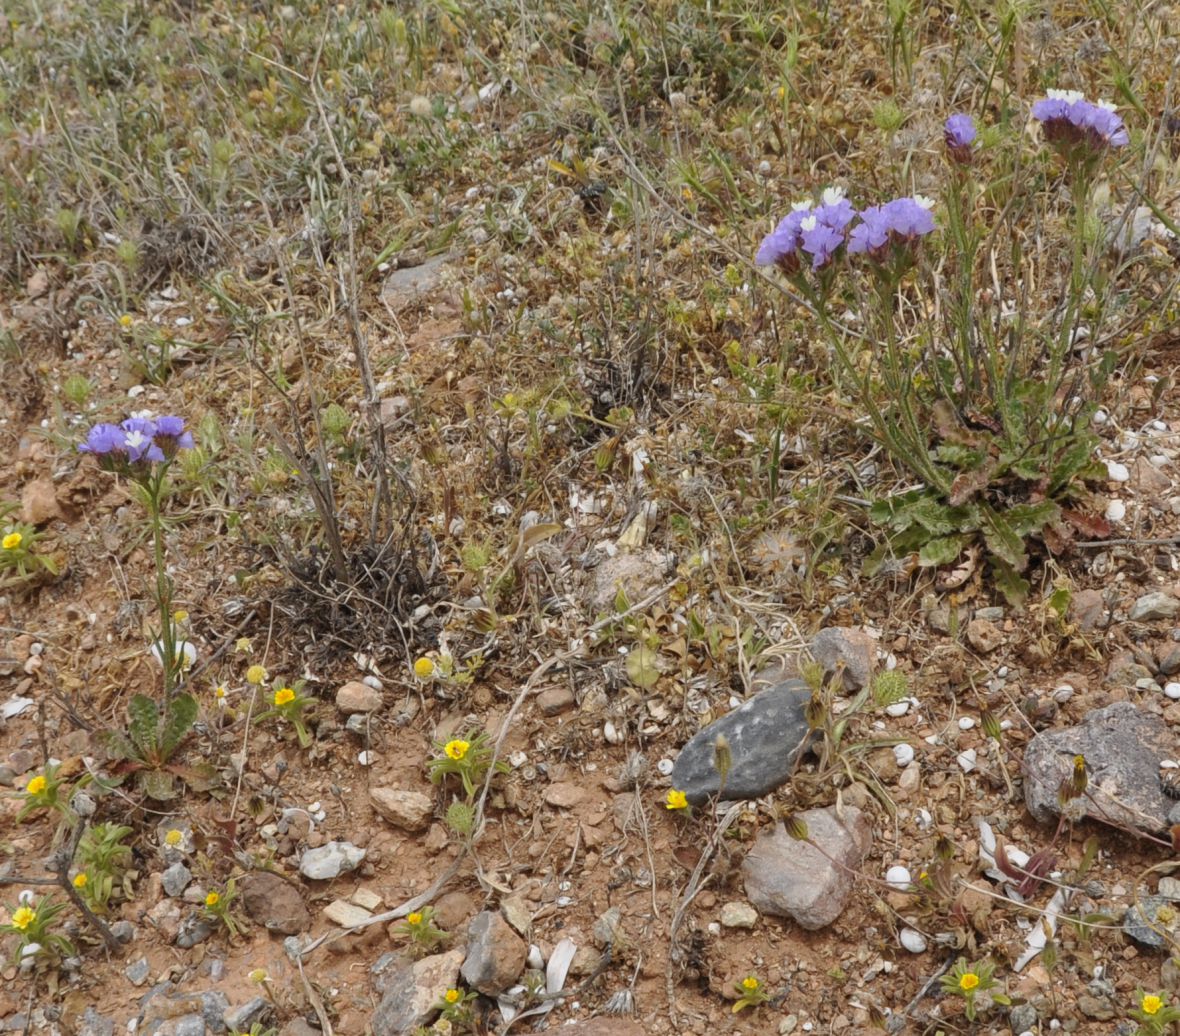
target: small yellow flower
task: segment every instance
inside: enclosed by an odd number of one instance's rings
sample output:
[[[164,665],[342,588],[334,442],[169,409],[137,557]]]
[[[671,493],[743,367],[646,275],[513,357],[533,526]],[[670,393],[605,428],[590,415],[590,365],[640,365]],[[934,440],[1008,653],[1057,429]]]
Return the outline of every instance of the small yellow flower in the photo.
[[[30,795],[39,795],[46,789],[47,783],[46,778],[42,775],[36,775],[28,781],[24,791]]]
[[[413,668],[415,675],[419,678],[424,680],[430,678],[433,674],[435,670],[435,666],[432,660],[426,657],[420,657],[414,663]]]
[[[256,984],[262,984],[268,981],[269,976],[265,969],[261,968],[257,968],[248,973],[248,977],[250,981]]]
[[[689,808],[685,792],[677,789],[670,789],[667,793],[665,803],[667,810],[681,810]]]
[[[189,617],[188,611],[183,609],[177,609],[172,616],[174,623],[180,624],[185,622]]]
[[[133,318],[130,314],[124,313],[119,318],[118,323],[122,328],[127,329],[131,327],[133,322]]]
[[[183,833],[178,829],[173,828],[169,830],[164,837],[164,841],[167,846],[175,848],[180,845],[183,839]]]
[[[456,739],[448,742],[445,746],[444,750],[446,755],[450,758],[457,761],[463,759],[467,753],[470,747],[470,742],[460,739]]]
[[[206,907],[211,908],[216,907],[222,898],[219,893],[215,891],[210,891],[205,898],[205,903]]]
[[[973,972],[966,972],[961,977],[959,981],[959,987],[963,992],[968,992],[978,987],[980,980],[978,975]]]
[[[23,540],[21,532],[13,531],[4,536],[2,542],[3,549],[8,550],[15,550],[20,546]]]
[[[72,883],[75,888],[80,890],[85,888],[88,883],[88,876],[85,872],[81,872],[73,878]]]
[[[235,653],[249,653],[252,649],[251,639],[247,637],[241,637],[236,640],[235,645]]]
[[[1153,1016],[1159,1012],[1163,1006],[1163,1001],[1160,996],[1153,994],[1145,994],[1141,1001],[1141,1010],[1148,1015]]]
[[[268,674],[265,668],[261,665],[256,664],[251,666],[247,669],[246,676],[247,682],[254,685],[261,685],[266,679]]]
[[[753,976],[747,976],[741,983],[743,989],[748,992],[754,992],[758,990],[761,984],[759,980]]]
[[[422,914],[418,912],[412,912],[407,916],[406,921],[409,926],[416,927],[422,923]]]
[[[275,691],[274,698],[274,706],[279,707],[288,704],[294,700],[296,696],[294,690],[288,687],[282,687]]]
[[[227,695],[227,690],[224,684],[220,684],[214,687],[214,697],[219,707],[223,707],[226,705]]]
[[[449,1004],[455,1004],[460,1000],[461,996],[460,992],[456,989],[448,989],[444,994],[444,1001]]]
[[[27,930],[36,920],[36,912],[28,906],[21,906],[12,914],[12,926],[23,932]]]

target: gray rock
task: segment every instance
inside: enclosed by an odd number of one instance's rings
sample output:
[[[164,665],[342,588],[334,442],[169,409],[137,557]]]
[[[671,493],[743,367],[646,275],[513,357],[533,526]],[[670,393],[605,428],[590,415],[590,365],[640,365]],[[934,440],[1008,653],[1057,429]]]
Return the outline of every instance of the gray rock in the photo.
[[[186,1014],[177,1017],[166,1019],[154,1031],[153,1036],[206,1036],[206,1023],[201,1014]]]
[[[136,932],[135,927],[130,921],[124,920],[119,920],[114,922],[109,926],[112,934],[120,944],[127,945],[134,939]]]
[[[336,705],[339,710],[347,714],[368,714],[378,710],[382,707],[383,698],[381,692],[359,681],[351,681],[340,687],[336,695]]]
[[[366,851],[348,842],[331,841],[323,846],[305,851],[300,861],[300,871],[305,877],[315,880],[331,880],[343,873],[354,871],[364,859]]]
[[[1130,906],[1124,914],[1123,929],[1127,936],[1140,944],[1153,948],[1163,948],[1180,940],[1180,912],[1167,897],[1156,895],[1140,896],[1138,901]],[[1161,908],[1164,912],[1162,919],[1160,915]]]
[[[161,877],[164,892],[170,897],[176,898],[182,896],[192,879],[192,873],[183,862],[178,861],[174,863],[165,870]]]
[[[871,825],[867,816],[855,807],[845,807],[842,821],[833,807],[804,811],[796,817],[806,824],[809,841],[794,839],[781,824],[759,836],[742,864],[746,898],[760,913],[778,916],[789,916],[806,929],[815,930],[830,924],[842,911],[853,889],[853,879],[872,843]]]
[[[199,915],[191,915],[182,922],[176,938],[176,945],[183,949],[188,949],[203,942],[212,935],[214,928],[213,922],[206,918]]]
[[[263,1022],[266,1017],[271,1014],[272,1005],[266,998],[256,996],[240,1007],[224,1010],[222,1017],[225,1025],[232,1034],[248,1032],[255,1023]]]
[[[422,295],[434,292],[440,283],[447,263],[451,257],[445,254],[427,259],[419,265],[403,267],[391,272],[384,282],[381,293],[381,299],[392,308],[396,309],[407,304]]]
[[[1180,611],[1180,600],[1169,594],[1157,591],[1146,594],[1138,598],[1131,607],[1128,617],[1133,621],[1147,621],[1174,618]]]
[[[1161,791],[1158,778],[1160,758],[1169,758],[1175,749],[1174,738],[1161,718],[1140,710],[1128,702],[1120,702],[1089,712],[1079,726],[1038,734],[1027,746],[1022,766],[1027,809],[1038,821],[1048,822],[1061,812],[1058,793],[1063,781],[1069,779],[1076,755],[1084,756],[1088,773],[1087,794],[1069,801],[1070,817],[1077,820],[1087,816],[1116,825],[1157,832],[1169,826],[1169,813],[1176,804]]]
[[[664,580],[672,559],[669,555],[652,547],[630,553],[619,553],[600,562],[593,572],[593,581],[590,590],[590,607],[595,614],[613,613],[621,592],[630,606],[636,604],[657,588]]]
[[[877,642],[860,628],[832,627],[820,631],[813,639],[810,649],[813,658],[823,667],[826,674],[833,675],[837,669],[842,669],[845,688],[852,690],[858,690],[868,685],[877,664]]]
[[[412,963],[406,963],[386,976],[384,996],[370,1019],[373,1036],[403,1036],[428,1023],[437,1012],[436,1006],[446,990],[457,987],[460,967],[464,959],[463,950],[452,950],[447,953],[431,956]]]
[[[228,1001],[225,995],[218,991],[207,991],[200,994],[202,1014],[210,1031],[216,1033],[221,1033],[226,1031],[224,1016],[228,1006]]]
[[[1009,1013],[1009,1022],[1012,1033],[1017,1034],[1035,1030],[1039,1018],[1036,1009],[1030,1002],[1013,1006]]]
[[[311,925],[311,917],[299,888],[276,873],[260,871],[248,874],[241,879],[238,885],[242,907],[249,918],[274,933],[293,936],[306,931]]]
[[[510,987],[520,975],[525,965],[528,947],[497,911],[482,911],[469,922],[466,956],[461,969],[462,977],[468,985],[489,996],[496,996]]]
[[[146,958],[142,958],[137,961],[131,963],[125,970],[125,976],[132,985],[137,986],[143,985],[148,979],[150,972],[150,965]]]
[[[684,791],[689,802],[697,805],[720,792],[727,799],[752,799],[773,791],[788,780],[812,733],[803,712],[812,694],[803,681],[792,678],[761,692],[696,734],[679,753],[671,775],[672,788]],[[715,765],[715,743],[720,734],[729,742],[732,766],[723,790]]]
[[[86,1009],[81,1020],[81,1024],[77,1032],[77,1036],[113,1036],[114,1030],[114,1021],[100,1014],[91,1006]]]
[[[1105,997],[1096,997],[1090,994],[1082,994],[1076,1001],[1079,1011],[1087,1017],[1097,1020],[1111,1020],[1115,1015],[1115,1010],[1109,999]]]

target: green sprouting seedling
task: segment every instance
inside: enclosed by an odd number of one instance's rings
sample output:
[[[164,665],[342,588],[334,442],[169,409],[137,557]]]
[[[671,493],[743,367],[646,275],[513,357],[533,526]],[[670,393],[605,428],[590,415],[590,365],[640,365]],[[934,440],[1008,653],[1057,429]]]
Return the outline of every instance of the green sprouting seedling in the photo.
[[[11,919],[8,924],[0,925],[0,934],[15,934],[20,938],[14,954],[14,961],[20,961],[41,953],[57,956],[73,955],[74,950],[70,940],[50,929],[56,918],[65,908],[66,903],[54,904],[49,896],[35,901],[31,892],[23,892],[20,897],[18,906],[10,912]]]
[[[767,1002],[771,998],[763,982],[754,975],[749,975],[735,984],[735,988],[739,995],[732,1008],[732,1013],[737,1013],[748,1007],[755,1007]]]
[[[43,772],[35,775],[27,782],[23,792],[25,800],[16,818],[19,823],[33,813],[42,810],[54,810],[64,815],[69,815],[68,795],[63,794],[61,790],[64,781],[57,776],[60,766],[49,762]]]
[[[232,908],[237,895],[235,879],[230,878],[226,883],[222,891],[210,890],[206,895],[204,901],[204,911],[206,916],[225,925],[232,937],[236,937],[239,932],[240,921],[234,917]]]
[[[30,524],[19,521],[5,521],[6,517],[18,508],[18,504],[0,504],[0,575],[9,572],[14,573],[16,582],[26,580],[41,569],[55,576],[59,570],[57,564],[51,556],[37,553],[35,548],[42,535]]]
[[[460,1027],[470,1025],[473,1014],[471,1003],[478,995],[475,991],[465,991],[455,988],[450,988],[445,991],[435,1008],[440,1011],[441,1018],[446,1020],[453,1026]]]
[[[440,756],[429,761],[430,779],[436,784],[450,774],[458,774],[469,800],[474,797],[476,787],[484,780],[492,761],[492,750],[484,731],[464,738],[455,738],[443,743],[436,743],[436,748],[441,752]],[[508,772],[508,767],[502,760],[495,763],[495,772]]]
[[[976,997],[984,993],[990,994],[990,1000],[994,1003],[1004,1005],[1010,1004],[1010,1000],[1005,994],[994,992],[997,984],[994,978],[995,965],[985,960],[976,964],[967,962],[965,958],[959,958],[954,966],[940,981],[943,991],[949,995],[961,995],[965,1002],[965,1013],[968,1020],[974,1022],[977,1015]]]
[[[126,873],[132,861],[132,850],[123,840],[133,832],[130,827],[113,823],[100,823],[88,828],[80,839],[75,860],[78,872],[72,881],[92,910],[101,911],[105,909],[116,887],[122,888],[125,894],[130,894]]]
[[[433,922],[433,908],[427,906],[418,911],[410,912],[398,928],[399,933],[409,938],[411,951],[416,956],[425,955],[449,938],[449,934],[435,926]]]
[[[310,746],[313,740],[304,720],[303,711],[314,703],[314,699],[301,695],[306,681],[298,680],[293,686],[277,683],[273,691],[271,708],[258,715],[257,720],[262,721],[276,715],[291,723],[295,730],[301,747],[306,748]]]

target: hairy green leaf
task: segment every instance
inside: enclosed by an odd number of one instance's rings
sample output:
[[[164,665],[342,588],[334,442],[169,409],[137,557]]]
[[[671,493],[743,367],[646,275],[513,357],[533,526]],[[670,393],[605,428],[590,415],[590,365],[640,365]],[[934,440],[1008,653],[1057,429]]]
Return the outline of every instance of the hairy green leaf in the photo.
[[[1030,590],[1030,584],[1017,571],[997,557],[992,557],[990,561],[993,575],[997,589],[1002,593],[1009,605],[1015,608],[1022,607]]]
[[[198,711],[198,702],[190,695],[185,693],[174,696],[168,708],[160,743],[160,753],[162,760],[167,761],[195,722]]]
[[[1060,508],[1056,503],[1047,500],[1034,504],[1017,504],[1007,509],[1003,515],[1016,535],[1023,539],[1033,533],[1038,533],[1045,525],[1058,519],[1061,512]]]
[[[958,559],[970,537],[956,534],[937,538],[927,541],[921,548],[919,552],[919,562],[923,567],[941,566],[951,564]]]
[[[143,694],[136,694],[131,700],[128,707],[129,723],[129,737],[136,747],[138,757],[145,762],[151,762],[156,758],[158,747],[158,735],[159,713],[155,700]]]
[[[166,771],[160,770],[147,769],[139,772],[138,781],[140,789],[149,797],[163,802],[173,798],[177,795],[176,783],[172,775]]]

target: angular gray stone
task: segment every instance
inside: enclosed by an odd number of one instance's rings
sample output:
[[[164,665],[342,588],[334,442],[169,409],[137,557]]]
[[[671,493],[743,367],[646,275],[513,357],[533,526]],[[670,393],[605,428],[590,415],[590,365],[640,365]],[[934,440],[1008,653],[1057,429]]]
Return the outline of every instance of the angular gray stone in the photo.
[[[178,861],[167,868],[162,874],[162,887],[167,896],[175,898],[182,896],[192,879],[192,873],[183,862]]]
[[[203,942],[213,934],[214,927],[213,922],[206,918],[198,915],[191,915],[182,922],[176,940],[177,946],[183,949],[191,948]]]
[[[685,745],[675,762],[671,776],[672,787],[685,793],[689,803],[700,804],[720,792],[725,799],[753,799],[773,791],[788,780],[812,733],[803,713],[812,693],[803,680],[789,679],[761,692],[699,732]],[[715,767],[715,745],[718,735],[724,735],[729,744],[732,761],[730,772],[722,790],[720,776]]]
[[[803,928],[814,930],[825,927],[838,917],[852,892],[854,876],[872,845],[871,825],[867,816],[855,807],[845,807],[843,821],[838,817],[834,807],[806,811],[797,815],[807,826],[809,841],[795,840],[781,824],[760,835],[742,863],[742,872],[747,900],[762,914],[792,917]]]
[[[437,1012],[437,1004],[447,990],[457,987],[460,967],[464,959],[464,952],[458,949],[403,965],[385,976],[383,997],[370,1020],[373,1036],[403,1036],[428,1023]]]
[[[364,859],[366,851],[347,842],[332,841],[323,846],[305,851],[300,861],[300,871],[305,877],[315,880],[331,880],[344,873],[354,870]]]
[[[260,871],[248,874],[240,880],[238,886],[243,909],[250,918],[271,932],[284,935],[296,935],[305,931],[311,926],[311,917],[299,887],[275,873]]]
[[[146,958],[142,958],[132,963],[125,968],[125,976],[132,985],[137,986],[143,985],[148,979],[150,972],[150,965]]]
[[[1072,772],[1076,755],[1084,756],[1088,773],[1087,793],[1069,802],[1070,817],[1076,820],[1085,817],[1152,832],[1160,832],[1169,826],[1169,814],[1176,803],[1165,795],[1159,786],[1159,760],[1175,755],[1175,739],[1162,718],[1140,710],[1128,702],[1120,702],[1089,712],[1078,726],[1040,733],[1027,746],[1022,764],[1026,806],[1037,821],[1049,822],[1061,812],[1058,790]]]
[[[1126,910],[1123,920],[1123,931],[1134,941],[1152,948],[1163,948],[1180,940],[1180,912],[1168,898],[1160,895],[1142,896]],[[1160,917],[1160,909],[1164,910],[1164,917]]]
[[[859,690],[868,684],[876,667],[876,641],[861,629],[845,627],[832,627],[819,631],[812,640],[810,650],[813,658],[823,667],[826,674],[832,675],[841,667],[845,687],[849,690]]]
[[[248,1032],[255,1023],[262,1022],[272,1011],[272,1005],[266,998],[257,996],[239,1007],[225,1010],[222,1016],[224,1024],[231,1034],[244,1033]]]
[[[720,922],[723,927],[729,928],[752,929],[756,926],[758,918],[758,912],[747,903],[739,901],[732,901],[724,904],[720,912]]]
[[[445,254],[427,259],[419,265],[400,268],[390,273],[383,286],[381,294],[382,300],[395,309],[412,301],[421,295],[431,293],[437,289],[450,256]]]
[[[210,1031],[214,1033],[221,1033],[225,1031],[224,1015],[228,1007],[228,1001],[225,995],[218,991],[207,991],[199,994],[202,1006],[202,1014]]]
[[[167,1019],[156,1028],[151,1036],[206,1036],[206,1022],[201,1014],[187,1014]]]
[[[517,980],[525,966],[528,947],[497,911],[482,911],[469,922],[466,956],[460,972],[466,983],[480,992],[490,996],[495,996],[505,991]]]
[[[91,1006],[86,1009],[81,1020],[81,1024],[77,1032],[77,1036],[113,1036],[114,1030],[114,1021],[101,1015]]]
[[[1128,617],[1133,621],[1147,621],[1174,618],[1180,611],[1180,600],[1169,594],[1157,591],[1146,594],[1138,598],[1131,607]]]

